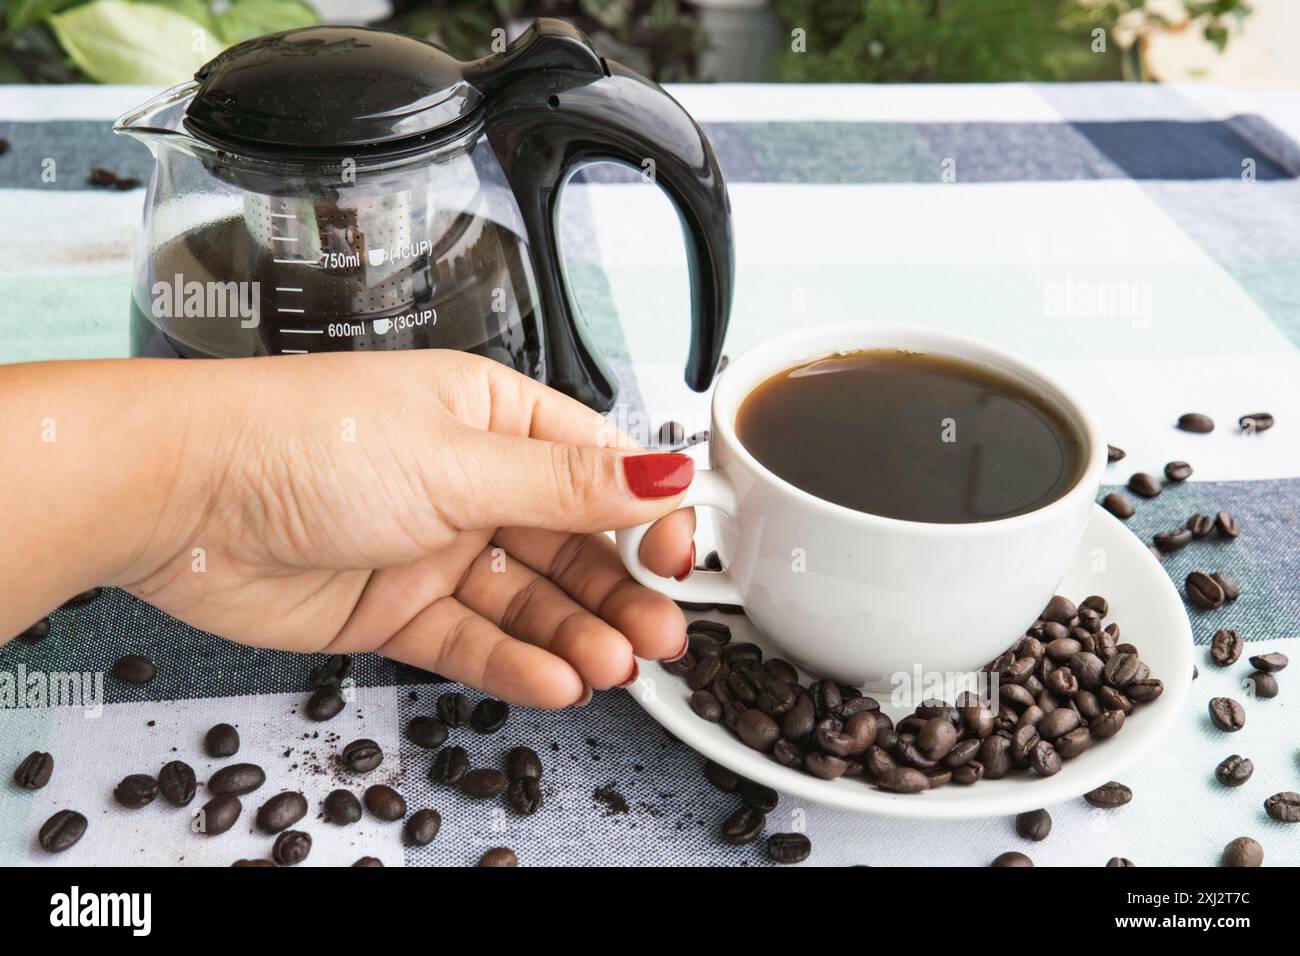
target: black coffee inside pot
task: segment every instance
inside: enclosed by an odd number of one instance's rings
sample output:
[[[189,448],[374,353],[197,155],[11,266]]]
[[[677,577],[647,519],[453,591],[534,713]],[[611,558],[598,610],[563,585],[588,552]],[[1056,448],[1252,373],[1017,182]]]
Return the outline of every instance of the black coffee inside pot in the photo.
[[[740,442],[764,467],[790,483],[824,500],[862,512],[918,522],[965,523],[1002,519],[1035,510],[1063,496],[1082,475],[1086,441],[1058,407],[1023,384],[992,369],[951,357],[895,350],[872,350],[837,354],[788,369],[763,381],[743,402],[735,424]]]

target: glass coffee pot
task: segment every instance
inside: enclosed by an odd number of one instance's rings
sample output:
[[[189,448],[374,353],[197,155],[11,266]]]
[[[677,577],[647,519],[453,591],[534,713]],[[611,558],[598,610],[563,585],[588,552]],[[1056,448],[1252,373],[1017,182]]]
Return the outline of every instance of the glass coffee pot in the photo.
[[[580,32],[562,21],[541,19],[501,53],[467,63],[412,37],[352,27],[315,27],[257,38],[224,51],[184,83],[121,118],[114,129],[146,142],[156,159],[135,266],[131,346],[136,355],[194,358],[413,348],[451,348],[488,356],[603,411],[616,401],[617,385],[575,313],[557,242],[557,210],[565,182],[588,162],[613,161],[632,166],[667,191],[683,221],[691,280],[692,333],[685,381],[697,391],[709,386],[719,359],[734,284],[729,200],[716,159],[702,131],[678,103],[653,82],[599,55]]]

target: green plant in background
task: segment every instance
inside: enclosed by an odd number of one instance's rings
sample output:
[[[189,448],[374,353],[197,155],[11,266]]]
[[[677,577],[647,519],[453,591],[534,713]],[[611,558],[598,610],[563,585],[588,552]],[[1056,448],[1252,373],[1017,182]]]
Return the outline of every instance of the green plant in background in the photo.
[[[313,24],[319,19],[313,7],[304,0],[233,0],[217,3],[200,0],[0,0],[0,82],[96,82],[166,85],[184,81],[221,50],[257,35]]]
[[[1244,17],[1251,11],[1245,0],[1181,0],[1183,17],[1175,23],[1150,6],[1148,0],[772,0],[787,30],[805,30],[805,51],[786,50],[781,59],[781,79],[796,81],[829,82],[970,82],[1039,81],[1121,78],[1124,54],[1118,42],[1109,42],[1103,52],[1094,51],[1094,31],[1101,28],[1109,37],[1118,25],[1139,37],[1159,29],[1200,28],[1206,40],[1222,50],[1228,41],[1227,21]]]

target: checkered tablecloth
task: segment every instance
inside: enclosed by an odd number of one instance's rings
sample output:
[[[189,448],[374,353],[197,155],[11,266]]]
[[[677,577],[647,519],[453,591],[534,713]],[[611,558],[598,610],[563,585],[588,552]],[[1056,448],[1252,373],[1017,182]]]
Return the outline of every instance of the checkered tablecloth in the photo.
[[[1181,524],[1190,513],[1228,510],[1241,521],[1241,539],[1217,548],[1215,565],[1241,582],[1243,597],[1226,611],[1190,614],[1198,645],[1221,626],[1240,629],[1252,652],[1300,650],[1300,154],[1300,94],[1134,85],[902,87],[700,86],[672,90],[708,130],[729,181],[737,240],[737,292],[726,352],[733,354],[793,326],[870,317],[950,328],[1020,352],[1052,369],[1089,403],[1127,459],[1109,468],[1109,485],[1175,458],[1193,462],[1193,480],[1144,505],[1129,525],[1142,536]],[[345,863],[369,853],[389,864],[470,864],[486,846],[513,845],[525,864],[765,864],[762,847],[725,848],[714,832],[733,804],[701,778],[699,757],[667,735],[622,691],[599,694],[587,709],[565,713],[518,711],[500,736],[457,735],[478,762],[494,761],[513,742],[531,742],[545,759],[547,807],[527,820],[428,783],[429,755],[401,739],[401,726],[447,688],[371,655],[357,658],[355,700],[328,725],[301,716],[313,658],[254,650],[194,630],[118,592],[89,606],[55,613],[45,643],[0,647],[0,682],[36,674],[103,673],[122,652],[144,652],[160,664],[160,677],[143,688],[106,679],[103,713],[29,706],[0,713],[0,863],[220,864],[267,853],[269,840],[251,833],[251,810],[277,789],[302,789],[315,802],[338,783],[330,760],[342,741],[371,736],[390,754],[383,773],[402,786],[412,806],[442,811],[444,831],[428,849],[404,849],[395,827],[368,820],[345,830],[306,820],[317,842],[310,863]],[[1269,793],[1300,789],[1299,670],[1283,672],[1279,698],[1251,703],[1248,727],[1231,738],[1208,727],[1206,700],[1239,691],[1246,668],[1216,669],[1205,653],[1178,732],[1123,779],[1136,793],[1131,806],[1095,816],[1081,799],[1050,808],[1057,825],[1044,844],[1019,841],[1009,820],[921,823],[880,820],[783,800],[769,828],[786,830],[797,813],[821,863],[982,865],[1009,848],[1029,851],[1039,864],[1099,865],[1118,854],[1146,864],[1214,865],[1226,840],[1248,833],[1264,843],[1267,863],[1300,863],[1300,830],[1269,821],[1261,806]],[[155,92],[138,88],[0,87],[0,208],[8,233],[0,259],[0,362],[126,354],[130,263],[144,191],[97,191],[84,184],[91,165],[147,179],[151,163],[143,147],[109,134],[109,119]],[[686,273],[677,220],[661,194],[614,171],[591,170],[566,192],[563,241],[583,310],[626,384],[618,414],[707,426],[707,398],[686,391],[681,368],[688,335]],[[114,806],[110,791],[120,777],[184,758],[206,777],[201,734],[219,720],[240,726],[245,756],[268,769],[269,784],[246,801],[248,818],[221,838],[191,836],[187,812],[154,806],[131,814]],[[74,851],[50,859],[34,848],[33,832],[52,811],[68,805],[88,815],[90,831]],[[56,755],[54,782],[34,794],[7,781],[17,759],[36,748]],[[1213,782],[1213,766],[1234,751],[1253,758],[1256,775],[1246,787],[1229,791]],[[1211,436],[1186,436],[1171,423],[1187,410],[1210,413],[1221,425]],[[1278,426],[1253,440],[1237,437],[1237,415],[1271,410]],[[1188,550],[1165,561],[1177,582],[1203,558]]]

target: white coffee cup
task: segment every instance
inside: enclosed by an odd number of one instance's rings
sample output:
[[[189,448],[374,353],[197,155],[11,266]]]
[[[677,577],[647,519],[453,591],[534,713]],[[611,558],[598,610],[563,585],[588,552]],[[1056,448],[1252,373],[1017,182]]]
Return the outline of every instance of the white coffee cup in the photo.
[[[896,687],[899,675],[918,671],[956,674],[976,671],[1020,637],[1053,595],[1089,519],[1107,459],[1107,445],[1093,417],[1055,380],[1021,358],[973,339],[933,329],[882,323],[846,323],[800,330],[773,339],[732,360],[718,380],[712,400],[711,470],[698,470],[682,507],[716,508],[721,572],[696,571],[683,581],[657,576],[640,561],[639,549],[649,524],[616,533],[621,558],[634,579],[680,602],[741,605],[752,623],[804,670],[858,687]],[[985,522],[948,524],[907,521],[861,512],[820,499],[769,472],[738,441],[734,422],[742,402],[758,384],[785,369],[841,351],[896,348],[954,357],[1007,374],[1059,409],[1084,438],[1084,467],[1080,478],[1063,496],[1028,514]]]

